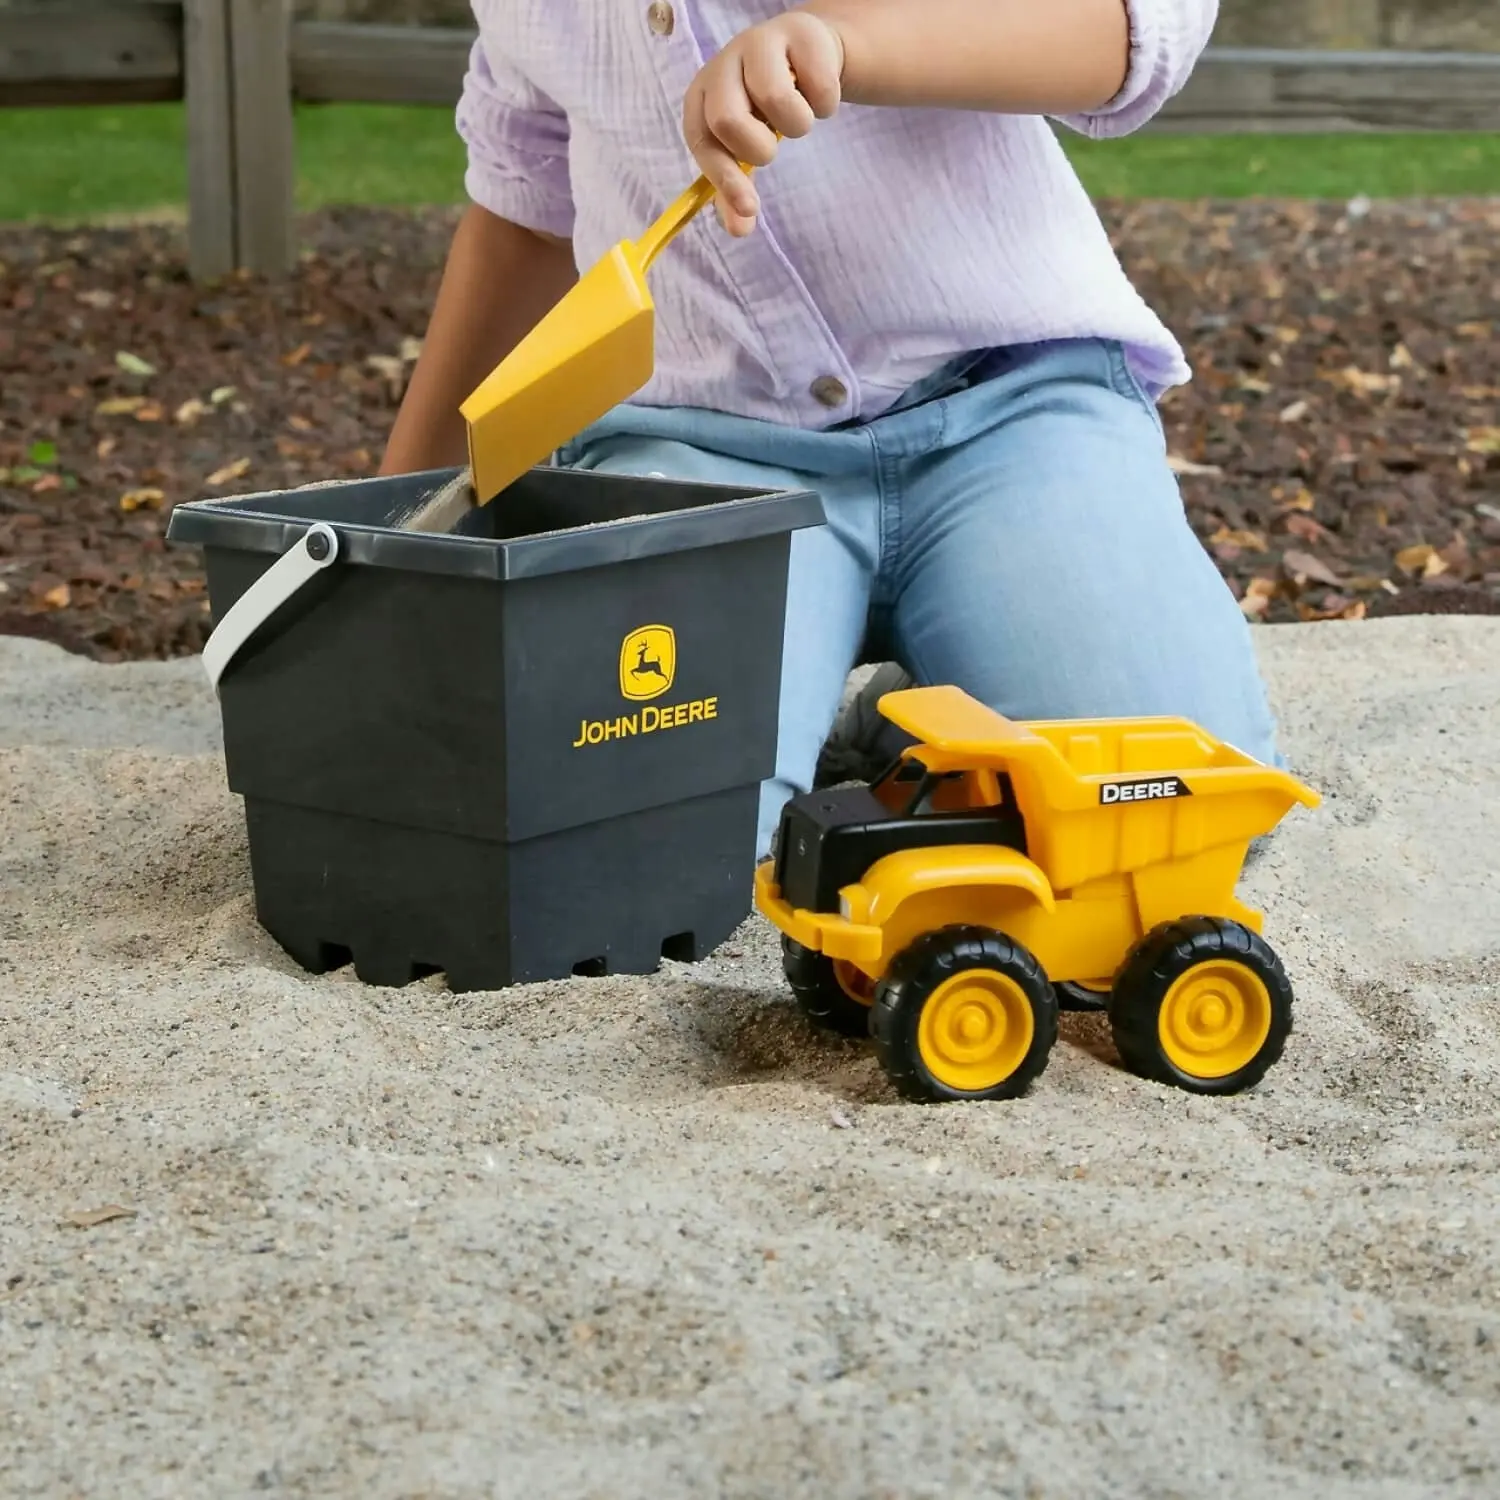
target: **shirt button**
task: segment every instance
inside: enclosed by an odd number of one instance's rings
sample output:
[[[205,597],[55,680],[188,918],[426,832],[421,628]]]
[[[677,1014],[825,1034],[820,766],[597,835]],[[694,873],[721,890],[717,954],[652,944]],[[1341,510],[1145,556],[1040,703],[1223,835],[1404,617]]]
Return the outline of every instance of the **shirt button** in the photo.
[[[812,396],[825,407],[834,408],[844,404],[848,398],[847,388],[838,378],[831,376],[822,376],[812,382],[810,389]]]
[[[647,19],[649,28],[655,35],[664,37],[669,35],[674,31],[675,19],[673,8],[666,0],[653,0],[647,9]]]

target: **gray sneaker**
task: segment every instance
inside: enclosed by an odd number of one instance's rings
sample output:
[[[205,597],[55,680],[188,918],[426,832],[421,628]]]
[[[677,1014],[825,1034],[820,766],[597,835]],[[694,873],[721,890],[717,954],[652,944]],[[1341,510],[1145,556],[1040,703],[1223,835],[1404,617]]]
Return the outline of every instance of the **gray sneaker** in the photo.
[[[814,784],[817,789],[852,782],[873,780],[891,764],[913,741],[879,714],[877,705],[882,695],[914,686],[913,678],[896,662],[879,665],[871,676],[846,698],[818,760]]]

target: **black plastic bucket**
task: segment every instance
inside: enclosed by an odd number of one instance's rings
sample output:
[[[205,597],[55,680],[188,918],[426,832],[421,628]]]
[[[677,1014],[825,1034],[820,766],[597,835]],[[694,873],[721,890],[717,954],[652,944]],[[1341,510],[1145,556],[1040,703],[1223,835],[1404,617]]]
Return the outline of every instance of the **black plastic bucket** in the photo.
[[[454,470],[182,504],[170,516],[169,539],[202,548],[216,629],[204,658],[219,691],[229,787],[244,798],[258,920],[305,969],[320,973],[352,961],[361,980],[395,986],[441,970],[454,990],[493,988],[581,973],[652,972],[663,958],[697,960],[721,944],[750,912],[759,784],[774,773],[790,534],[825,520],[818,496],[537,468],[448,536],[400,531],[391,524]]]

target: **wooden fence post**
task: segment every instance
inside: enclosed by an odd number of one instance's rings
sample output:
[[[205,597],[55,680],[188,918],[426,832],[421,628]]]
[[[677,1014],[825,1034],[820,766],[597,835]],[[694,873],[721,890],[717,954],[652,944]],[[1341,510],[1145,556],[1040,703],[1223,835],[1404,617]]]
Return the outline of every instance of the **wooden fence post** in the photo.
[[[229,30],[226,0],[184,0],[184,89],[187,136],[189,269],[195,280],[214,279],[229,274],[238,264],[238,237],[236,231],[234,140]]]
[[[290,35],[290,0],[228,0],[232,60],[235,155],[235,189],[239,264],[249,272],[274,278],[289,273],[294,263],[294,198],[295,150],[291,88]]]
[[[195,278],[212,280],[238,268],[269,277],[285,276],[295,261],[293,206],[295,155],[291,93],[289,0],[185,0],[184,62],[188,149],[190,271]]]

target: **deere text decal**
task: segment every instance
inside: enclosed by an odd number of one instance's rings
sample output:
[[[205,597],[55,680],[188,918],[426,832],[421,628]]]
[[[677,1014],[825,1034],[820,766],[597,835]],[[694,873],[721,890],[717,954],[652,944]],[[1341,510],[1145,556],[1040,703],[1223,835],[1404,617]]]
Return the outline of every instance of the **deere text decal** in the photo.
[[[1174,776],[1147,778],[1121,782],[1108,782],[1100,785],[1100,803],[1105,805],[1178,798],[1192,795],[1190,790],[1182,779]]]
[[[676,634],[670,626],[657,624],[638,628],[624,638],[619,656],[619,690],[624,699],[643,704],[639,709],[607,719],[582,720],[572,748],[580,748],[710,721],[718,717],[717,696],[664,705],[648,702],[667,694],[675,682],[677,659]]]

